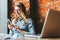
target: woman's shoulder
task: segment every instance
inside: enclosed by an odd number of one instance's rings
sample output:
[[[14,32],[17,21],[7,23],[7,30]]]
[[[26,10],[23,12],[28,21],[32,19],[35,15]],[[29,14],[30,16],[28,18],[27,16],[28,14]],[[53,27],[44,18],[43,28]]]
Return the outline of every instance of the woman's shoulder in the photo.
[[[32,19],[31,18],[27,18],[27,22],[32,22]]]
[[[28,21],[32,21],[32,19],[31,18],[27,18]]]

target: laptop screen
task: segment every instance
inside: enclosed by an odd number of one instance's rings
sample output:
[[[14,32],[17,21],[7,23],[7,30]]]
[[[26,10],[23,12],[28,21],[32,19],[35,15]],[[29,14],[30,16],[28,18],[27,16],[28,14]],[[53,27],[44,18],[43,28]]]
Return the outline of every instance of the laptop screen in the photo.
[[[45,20],[45,25],[44,25],[42,30],[43,32],[42,33],[42,37],[52,37],[50,38],[54,37],[52,38],[56,37],[60,37],[60,11],[56,10],[50,9],[48,15]]]

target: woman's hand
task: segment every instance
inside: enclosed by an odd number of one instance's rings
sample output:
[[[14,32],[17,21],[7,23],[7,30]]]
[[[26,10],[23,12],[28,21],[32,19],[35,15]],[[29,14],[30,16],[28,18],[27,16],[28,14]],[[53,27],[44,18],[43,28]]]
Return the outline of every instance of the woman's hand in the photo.
[[[14,26],[14,27],[16,30],[21,28],[17,27],[19,26]]]
[[[14,27],[12,25],[8,25],[8,28],[11,29]]]
[[[23,33],[21,34],[26,34],[26,32],[22,30],[17,26],[14,26],[14,27],[17,31]]]

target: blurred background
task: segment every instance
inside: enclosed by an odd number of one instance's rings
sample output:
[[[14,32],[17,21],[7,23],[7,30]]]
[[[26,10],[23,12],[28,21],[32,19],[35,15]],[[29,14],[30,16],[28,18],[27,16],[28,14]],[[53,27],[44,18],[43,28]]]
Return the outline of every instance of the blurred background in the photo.
[[[0,15],[1,15],[0,19],[2,20],[0,21],[0,25],[2,28],[1,30],[3,29],[4,26],[6,25],[7,26],[7,23],[6,22],[8,21],[6,21],[7,20],[7,16],[9,17],[9,15],[7,15],[7,13],[10,13],[11,8],[11,10],[13,5],[15,4],[13,2],[20,2],[23,3],[25,5],[27,13],[30,15],[30,17],[31,17],[34,23],[35,30],[36,34],[40,34],[44,23],[44,20],[45,20],[46,15],[48,11],[48,9],[54,9],[54,10],[57,10],[60,11],[60,0],[6,0],[6,1],[5,0],[1,0],[1,9],[0,10],[1,10],[1,14]],[[2,17],[5,17],[2,19]],[[4,29],[7,30],[7,29]],[[7,6],[7,5],[9,5]],[[3,12],[4,11],[4,12]],[[3,15],[3,16],[2,16]],[[5,21],[4,21],[5,20]],[[6,23],[6,24],[5,23]],[[2,25],[2,26],[1,25]],[[4,26],[3,25],[4,25]],[[6,28],[6,27],[5,28]]]
[[[15,2],[19,2],[24,4],[26,8],[27,14],[28,12],[33,21],[35,25],[34,24],[36,34],[42,33],[41,32],[44,22],[45,18],[49,8],[50,9],[60,10],[60,0],[13,0]],[[7,0],[10,2],[11,0]],[[13,3],[11,1],[12,4],[13,6]],[[9,5],[10,7],[10,4]]]

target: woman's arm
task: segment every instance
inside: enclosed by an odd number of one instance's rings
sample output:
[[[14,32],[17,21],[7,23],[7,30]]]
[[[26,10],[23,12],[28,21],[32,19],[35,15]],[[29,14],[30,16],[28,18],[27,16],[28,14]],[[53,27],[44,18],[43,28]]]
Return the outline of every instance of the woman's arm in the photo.
[[[33,23],[31,19],[29,19],[28,22],[28,31],[30,31],[26,33],[29,35],[34,35],[35,33]]]
[[[29,29],[29,32],[27,32],[27,35],[34,35],[35,34],[34,29],[34,28],[35,27],[31,26],[27,29]]]
[[[22,33],[23,34],[31,34],[31,35],[35,34],[33,25],[32,20],[29,19],[27,24],[28,24],[27,28],[28,26],[28,30],[29,32],[21,30],[20,30],[19,26],[14,25],[16,26],[14,26],[17,31]]]
[[[15,26],[16,30],[22,33],[23,34],[32,35],[36,34],[35,33],[33,25],[32,20],[28,20],[28,27],[27,25],[28,29],[29,32],[24,31],[19,29],[19,27],[17,26]]]
[[[17,31],[23,33],[21,34],[26,34],[26,32],[22,30],[19,30],[21,29],[17,26],[14,26],[14,27]]]

